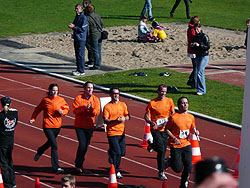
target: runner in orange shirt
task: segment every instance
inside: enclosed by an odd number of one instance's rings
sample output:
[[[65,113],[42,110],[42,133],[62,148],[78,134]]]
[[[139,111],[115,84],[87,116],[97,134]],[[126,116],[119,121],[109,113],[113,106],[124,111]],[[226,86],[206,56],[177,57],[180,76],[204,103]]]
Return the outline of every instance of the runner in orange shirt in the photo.
[[[120,91],[119,88],[111,88],[110,91],[111,101],[107,104],[104,106],[103,115],[104,123],[107,124],[107,134],[109,145],[108,156],[109,154],[109,162],[114,165],[117,178],[122,178],[119,167],[120,165],[121,160],[121,156],[125,156],[125,121],[128,121],[130,118],[128,111],[127,106],[124,102],[119,101],[119,95]]]
[[[62,123],[62,119],[61,117],[68,114],[69,110],[69,105],[68,105],[63,97],[58,96],[58,85],[53,83],[49,85],[49,89],[48,96],[43,98],[39,105],[36,107],[31,117],[30,124],[34,123],[36,119],[36,118],[41,111],[43,111],[43,129],[45,134],[47,138],[47,142],[40,147],[38,149],[36,154],[34,158],[35,161],[38,161],[41,155],[50,147],[51,147],[51,159],[52,167],[56,174],[63,173],[64,171],[63,169],[59,167],[58,161],[57,146],[56,138],[58,135],[60,131]]]
[[[192,153],[191,144],[189,140],[190,133],[195,134],[198,136],[199,134],[198,130],[196,130],[195,121],[194,116],[187,112],[189,104],[186,97],[179,98],[177,103],[178,105],[178,111],[170,117],[167,123],[166,127],[166,131],[169,136],[170,156],[165,164],[165,168],[171,167],[174,172],[178,173],[182,172],[180,188],[187,188],[190,174],[192,169]]]
[[[159,173],[158,174],[158,178],[161,180],[165,180],[168,178],[165,176],[164,169],[164,162],[167,145],[168,137],[165,131],[165,126],[168,120],[169,116],[170,116],[174,113],[174,109],[175,107],[172,99],[170,98],[165,97],[167,92],[167,86],[163,84],[162,84],[158,86],[158,97],[150,101],[146,108],[146,112],[144,117],[146,122],[150,124],[152,136],[153,138],[153,143],[149,139],[148,144],[149,142],[148,151],[156,150],[157,154],[157,161]]]
[[[75,166],[77,169],[78,173],[82,173],[84,172],[83,163],[85,159],[85,155],[86,153],[92,137],[94,129],[95,121],[96,116],[98,116],[100,112],[100,102],[98,98],[94,95],[93,94],[93,83],[88,81],[84,85],[84,93],[76,97],[73,104],[73,112],[75,115],[75,124],[74,122],[75,129],[79,143],[75,161]]]

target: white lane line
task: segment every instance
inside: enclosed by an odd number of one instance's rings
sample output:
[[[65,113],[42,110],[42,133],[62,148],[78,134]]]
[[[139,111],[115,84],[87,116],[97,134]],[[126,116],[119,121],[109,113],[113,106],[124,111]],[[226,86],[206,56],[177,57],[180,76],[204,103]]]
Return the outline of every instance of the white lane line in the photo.
[[[32,151],[30,152],[36,153],[36,151],[27,147],[23,146],[19,144],[15,143],[15,146],[17,146],[25,150]],[[106,180],[109,181],[109,178],[101,176],[100,174],[97,174],[89,170],[88,171],[88,172],[93,174],[95,176],[101,177]],[[59,163],[60,162],[71,167],[75,167],[74,168],[76,167],[72,164],[65,161],[59,159]],[[51,158],[52,157],[46,154],[41,155],[47,158]],[[118,184],[126,187],[131,188],[128,186],[118,182]],[[36,181],[35,180],[31,178],[27,178],[32,180]],[[49,185],[46,186],[50,187]]]
[[[129,161],[138,165],[140,165],[153,170],[158,172],[158,169],[155,168],[142,163],[128,158],[126,157],[122,157],[126,160]],[[27,126],[38,130],[43,131],[43,129],[36,127],[32,125],[26,124],[28,123],[20,122],[19,120],[19,124],[20,123]],[[63,136],[59,134],[58,136],[65,139],[69,140],[73,142],[78,143],[78,141],[72,138],[66,137],[68,136]],[[90,145],[88,146],[99,151],[107,153],[107,151],[103,149],[96,147],[92,145]],[[176,178],[180,179],[180,177],[170,173],[166,173],[169,175]],[[62,161],[62,163],[64,163],[70,166],[71,166],[75,167],[74,166],[73,164],[70,164],[66,162]],[[37,151],[30,149],[29,149],[30,151],[35,152]],[[43,154],[44,155],[46,155],[44,156],[51,158],[47,155]]]
[[[19,175],[34,182],[36,181],[36,180],[30,177],[19,172],[16,172],[15,170],[15,174]],[[51,186],[40,181],[40,184],[50,188],[55,188]],[[18,187],[19,187],[19,186],[18,185]]]

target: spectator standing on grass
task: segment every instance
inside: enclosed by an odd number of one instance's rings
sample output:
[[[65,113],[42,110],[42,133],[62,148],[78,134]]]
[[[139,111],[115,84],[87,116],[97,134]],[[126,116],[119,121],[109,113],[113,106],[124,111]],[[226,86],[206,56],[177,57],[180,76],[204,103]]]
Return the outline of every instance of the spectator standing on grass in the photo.
[[[178,6],[181,1],[182,0],[176,0],[174,5],[170,13],[170,16],[171,18],[175,16],[174,15],[175,10]],[[189,1],[190,1],[191,4],[192,2],[192,0],[188,0],[184,0],[184,1],[186,8],[186,15],[187,19],[190,19],[189,10]]]
[[[147,20],[147,16],[146,15],[142,15],[140,18],[140,20],[138,26],[138,39],[139,43],[140,41],[144,42],[148,42],[151,37],[152,39],[152,34],[151,34],[149,29],[148,29],[146,24]]]
[[[162,43],[166,38],[167,36],[163,29],[157,21],[153,21],[152,24],[153,29],[154,29],[153,33],[153,37],[152,37],[155,42],[161,41]]]
[[[247,29],[246,30],[246,34],[245,43],[244,43],[247,48],[248,33],[248,32],[250,25],[250,19],[249,17],[246,21],[246,25]]]
[[[79,4],[78,3],[75,7],[76,15],[74,20],[73,23],[68,25],[69,28],[73,30],[74,47],[75,51],[76,61],[77,70],[72,72],[73,75],[76,76],[81,76],[85,75],[85,46],[87,33],[88,23],[86,16],[83,13],[83,6]]]
[[[179,98],[177,103],[178,105],[178,111],[170,117],[167,123],[166,131],[170,138],[168,143],[170,147],[170,156],[165,164],[165,168],[171,167],[174,172],[178,173],[182,172],[181,179],[181,183],[179,188],[187,188],[188,186],[189,179],[192,168],[192,153],[191,144],[189,140],[190,133],[197,134],[198,136],[199,132],[195,130],[195,121],[194,116],[188,113],[188,109],[189,105],[188,100],[186,97]]]
[[[157,98],[154,99],[149,102],[146,108],[146,112],[144,118],[146,122],[150,124],[151,133],[153,138],[153,143],[150,139],[148,142],[148,148],[147,148],[149,152],[152,152],[152,149],[157,152],[158,175],[159,180],[166,180],[167,178],[164,172],[164,161],[166,152],[168,137],[165,131],[165,126],[168,121],[168,119],[173,113],[174,115],[174,109],[175,107],[172,99],[166,97],[167,90],[167,86],[163,84],[162,84],[158,86],[158,94]]]
[[[188,23],[187,36],[188,44],[187,53],[187,57],[190,57],[192,62],[193,68],[192,72],[189,77],[189,80],[187,81],[187,85],[189,85],[193,88],[197,88],[197,68],[196,55],[194,50],[192,49],[191,48],[191,43],[193,43],[193,39],[196,33],[194,26],[194,24],[200,23],[200,18],[197,16],[193,16],[190,20],[189,25]]]
[[[96,116],[98,116],[100,112],[100,102],[98,98],[94,95],[93,94],[93,83],[88,81],[84,85],[84,93],[76,97],[73,103],[73,112],[75,115],[75,120],[74,124],[79,144],[78,147],[75,162],[75,167],[77,168],[77,172],[79,173],[83,173],[84,172],[83,163],[85,159],[85,156],[93,134]]]
[[[94,7],[91,5],[89,5],[89,6],[85,8],[86,15],[88,22],[87,42],[86,44],[88,51],[88,52],[90,55],[88,64],[92,70],[99,69],[101,68],[101,53],[102,45],[101,32],[104,26],[104,23],[100,16],[94,12]]]
[[[207,35],[202,32],[201,26],[198,22],[195,26],[196,34],[193,39],[193,43],[191,43],[191,49],[192,47],[196,54],[197,72],[197,95],[201,95],[206,94],[205,72],[205,68],[209,61],[209,57],[210,41],[208,35]]]
[[[64,176],[61,178],[61,187],[64,188],[75,188],[76,182],[76,181],[75,177],[70,174],[68,174]]]
[[[58,96],[59,92],[58,88],[58,84],[53,83],[49,85],[49,87],[48,96],[43,98],[39,105],[37,106],[36,107],[31,117],[30,124],[32,124],[35,122],[36,118],[41,111],[43,111],[43,129],[44,133],[48,140],[47,140],[45,144],[38,148],[34,158],[35,161],[38,161],[41,155],[50,147],[51,147],[51,161],[52,167],[54,171],[57,174],[62,173],[65,171],[63,169],[59,167],[58,160],[57,148],[57,143],[56,139],[60,131],[62,123],[62,116],[64,116],[68,114],[69,110],[69,105],[68,105],[63,97]]]
[[[1,169],[4,186],[4,187],[8,188],[9,187],[16,187],[16,180],[13,165],[12,153],[14,145],[14,133],[18,120],[18,112],[16,109],[10,108],[11,103],[11,99],[6,96],[1,98],[2,111],[0,113],[0,169]]]
[[[145,0],[144,7],[143,8],[140,16],[143,17],[141,16],[146,15],[147,10],[148,12],[148,19],[151,21],[155,20],[154,19],[152,15],[152,7],[151,0]]]
[[[123,177],[120,172],[120,168],[121,158],[123,156],[125,156],[125,146],[126,148],[125,141],[125,122],[129,120],[130,118],[126,103],[120,101],[119,96],[120,91],[119,88],[111,88],[110,91],[111,101],[107,104],[104,106],[103,115],[103,119],[105,124],[107,124],[107,135],[109,144],[109,148],[108,153],[109,159],[108,159],[110,164],[114,164],[116,176],[119,179]]]

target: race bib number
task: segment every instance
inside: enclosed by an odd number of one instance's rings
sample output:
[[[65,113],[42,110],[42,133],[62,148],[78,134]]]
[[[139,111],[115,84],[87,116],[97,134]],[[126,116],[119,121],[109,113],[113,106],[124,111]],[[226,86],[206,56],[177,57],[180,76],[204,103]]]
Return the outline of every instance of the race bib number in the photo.
[[[160,118],[162,119],[157,119],[157,121],[156,122],[158,127],[162,127],[162,126],[166,125],[167,121],[168,123],[168,118]]]
[[[181,139],[187,138],[189,136],[190,132],[189,130],[180,130],[179,137]]]

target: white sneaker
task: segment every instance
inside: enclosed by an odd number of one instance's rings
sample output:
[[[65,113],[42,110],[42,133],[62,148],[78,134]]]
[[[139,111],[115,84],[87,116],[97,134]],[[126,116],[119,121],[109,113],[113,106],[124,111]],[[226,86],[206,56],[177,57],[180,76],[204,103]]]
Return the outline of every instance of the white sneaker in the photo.
[[[167,178],[164,172],[160,172],[158,175],[158,179],[163,180],[167,180]]]
[[[120,172],[116,172],[118,173],[116,175],[117,179],[119,179],[123,178],[123,177]]]
[[[203,96],[203,93],[197,92],[197,95],[201,96],[202,94]]]
[[[72,74],[75,76],[84,76],[85,74],[86,73],[81,73],[77,71],[72,71]]]

